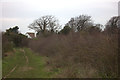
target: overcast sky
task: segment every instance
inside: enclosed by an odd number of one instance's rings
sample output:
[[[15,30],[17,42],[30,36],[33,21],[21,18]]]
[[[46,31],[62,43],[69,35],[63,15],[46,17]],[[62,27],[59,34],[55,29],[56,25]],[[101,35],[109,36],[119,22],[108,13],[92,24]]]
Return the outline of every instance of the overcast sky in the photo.
[[[1,0],[0,3],[0,12],[2,12],[2,14],[0,14],[0,22],[2,21],[2,29],[4,31],[10,27],[19,26],[20,30],[20,32],[24,33],[29,32],[31,32],[32,31],[28,29],[28,25],[34,21],[36,19],[44,15],[52,15],[59,19],[60,24],[64,26],[64,24],[68,22],[69,21],[71,17],[75,17],[80,15],[82,14],[86,14],[92,16],[92,18],[95,23],[99,23],[105,25],[106,23],[111,17],[119,15],[118,14],[118,1],[120,0]]]

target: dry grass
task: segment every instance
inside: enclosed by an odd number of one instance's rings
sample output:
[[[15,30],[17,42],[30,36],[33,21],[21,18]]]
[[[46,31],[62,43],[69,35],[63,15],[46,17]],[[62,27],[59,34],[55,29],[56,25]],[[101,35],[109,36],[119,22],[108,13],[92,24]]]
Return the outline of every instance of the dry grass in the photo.
[[[29,47],[33,50],[39,53],[40,55],[48,57],[48,59],[46,62],[46,63],[48,66],[52,66],[52,68],[57,68],[61,69],[61,71],[60,73],[56,75],[56,77],[60,77],[65,78],[65,77],[69,78],[82,78],[101,77],[117,77],[117,61],[118,41],[118,37],[116,34],[108,35],[101,33],[92,34],[84,33],[71,33],[68,35],[54,35],[47,37],[46,38],[42,37],[36,40],[31,40],[29,44]]]

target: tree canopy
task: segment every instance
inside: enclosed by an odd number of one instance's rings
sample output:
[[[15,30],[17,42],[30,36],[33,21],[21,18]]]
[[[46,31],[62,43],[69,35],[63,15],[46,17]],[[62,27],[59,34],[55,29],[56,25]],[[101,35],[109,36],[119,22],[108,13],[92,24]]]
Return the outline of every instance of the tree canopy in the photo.
[[[17,26],[15,26],[15,27],[7,29],[6,32],[6,33],[10,34],[8,33],[13,33],[18,34],[19,33],[18,29],[19,31],[19,27]]]
[[[59,28],[59,24],[58,21],[54,16],[50,15],[45,15],[47,16],[43,16],[37,19],[31,24],[27,27],[29,28],[36,31],[36,32],[40,32],[45,33],[46,31],[53,32],[57,32],[55,31]]]
[[[118,32],[118,31],[120,28],[120,16],[114,16],[116,17],[112,17],[107,23],[104,31],[110,33],[114,33]]]
[[[86,27],[94,25],[93,24],[91,18],[91,16],[84,15],[80,15],[80,16],[69,19],[71,20],[65,25],[68,26],[74,30],[75,32],[78,31],[84,30]]]

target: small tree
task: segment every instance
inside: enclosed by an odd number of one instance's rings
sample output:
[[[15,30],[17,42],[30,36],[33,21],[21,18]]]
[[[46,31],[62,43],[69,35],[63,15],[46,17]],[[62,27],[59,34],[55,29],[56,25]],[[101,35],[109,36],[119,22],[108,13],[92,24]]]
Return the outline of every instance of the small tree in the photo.
[[[65,34],[65,35],[69,33],[71,29],[69,26],[65,26],[60,32],[60,33]]]
[[[93,34],[97,33],[100,33],[102,31],[100,27],[97,25],[93,26],[91,26],[87,28],[86,27],[86,31],[90,33],[95,33]]]

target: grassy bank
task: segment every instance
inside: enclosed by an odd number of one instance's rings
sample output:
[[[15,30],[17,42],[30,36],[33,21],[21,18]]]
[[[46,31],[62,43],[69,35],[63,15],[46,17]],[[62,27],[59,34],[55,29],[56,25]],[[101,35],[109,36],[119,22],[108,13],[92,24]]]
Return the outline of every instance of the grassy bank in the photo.
[[[7,74],[8,75],[7,78],[48,78],[53,77],[51,76],[55,73],[54,71],[52,72],[47,71],[45,67],[45,60],[43,60],[43,57],[36,55],[38,54],[33,54],[33,52],[29,49],[25,48],[23,49],[14,49],[14,52],[9,52],[9,55],[3,59],[3,64],[2,62],[3,66],[3,69],[2,74],[3,72],[3,76],[4,78]],[[9,72],[16,66],[17,66],[15,70],[11,73]],[[28,58],[28,62],[26,64],[26,60],[25,56],[29,57]],[[24,50],[25,54],[24,54],[22,50]]]

